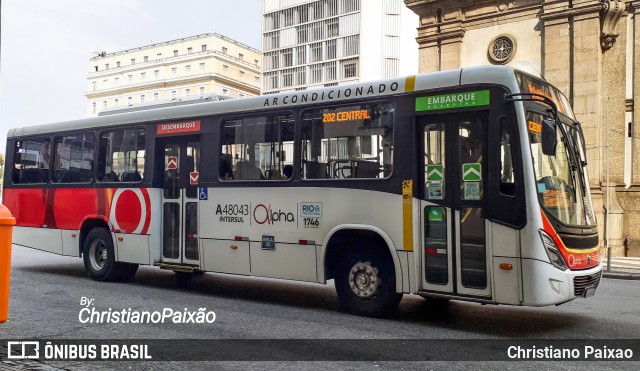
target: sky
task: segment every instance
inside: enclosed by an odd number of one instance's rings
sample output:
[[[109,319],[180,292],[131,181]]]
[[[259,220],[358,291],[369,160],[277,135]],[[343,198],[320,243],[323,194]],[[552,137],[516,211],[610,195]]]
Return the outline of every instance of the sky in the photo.
[[[200,34],[216,32],[261,50],[261,0],[176,0],[1,0],[0,42],[0,153],[5,153],[7,131],[12,128],[86,118],[86,104],[87,74],[89,70],[89,60],[95,52],[104,50],[108,53]]]

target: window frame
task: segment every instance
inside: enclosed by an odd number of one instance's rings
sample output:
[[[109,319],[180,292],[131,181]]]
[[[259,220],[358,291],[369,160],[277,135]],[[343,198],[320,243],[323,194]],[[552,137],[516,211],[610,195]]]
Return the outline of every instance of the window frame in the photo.
[[[301,181],[307,182],[339,182],[343,181],[348,182],[371,181],[382,182],[393,178],[395,174],[397,157],[398,157],[397,149],[397,135],[396,130],[398,119],[398,103],[394,100],[381,98],[372,100],[342,101],[336,103],[319,105],[319,106],[306,107],[300,110],[298,116],[298,136],[296,141],[298,153],[296,159],[299,161],[295,167],[296,162],[294,160],[294,174],[297,173]],[[304,138],[302,137],[303,125],[303,118],[307,112],[312,112],[316,110],[322,110],[333,107],[341,107],[359,105],[365,105],[374,106],[380,104],[388,104],[392,106],[394,110],[393,125],[392,154],[391,170],[387,176],[379,178],[308,178],[303,176],[301,167],[304,159],[302,157],[302,149]]]
[[[92,184],[96,179],[95,173],[96,167],[96,151],[97,147],[95,130],[78,130],[80,131],[75,131],[56,133],[52,136],[51,147],[52,152],[50,161],[52,166],[49,169],[49,184],[56,185],[62,184],[67,185],[72,185],[76,184],[81,185],[85,185]],[[54,182],[55,168],[55,162],[57,158],[57,140],[66,136],[73,135],[80,135],[82,134],[89,134],[93,135],[93,152],[91,160],[90,179],[87,181],[68,182],[58,181],[56,174]]]
[[[216,151],[216,155],[218,159],[216,166],[217,170],[216,179],[219,184],[232,184],[236,185],[241,184],[257,183],[264,184],[281,184],[294,181],[299,175],[296,164],[299,164],[299,117],[299,112],[295,112],[291,110],[278,110],[274,111],[266,110],[265,111],[251,112],[244,114],[238,114],[230,116],[222,116],[218,121],[218,145]],[[224,124],[230,121],[241,120],[250,118],[276,116],[284,116],[289,114],[293,120],[293,167],[291,177],[283,179],[225,179],[220,176],[220,162],[223,154],[222,149],[223,145],[223,138]]]
[[[98,184],[125,184],[132,185],[139,184],[145,181],[145,177],[144,174],[147,173],[147,160],[142,168],[144,172],[139,181],[109,181],[99,180],[98,173],[99,169],[98,166],[100,162],[101,150],[101,146],[99,142],[97,144],[98,151],[95,155],[94,165],[95,163],[95,174],[94,181]],[[146,154],[149,149],[149,142],[157,140],[150,138],[149,131],[147,127],[143,125],[135,125],[137,126],[117,127],[112,127],[99,130],[96,137],[102,139],[103,134],[109,132],[122,131],[124,135],[124,130],[132,130],[137,131],[142,130],[145,134],[145,144],[144,149]],[[106,169],[106,162],[105,167]]]
[[[41,186],[49,184],[52,184],[51,179],[53,159],[53,145],[54,141],[52,135],[37,135],[39,136],[14,138],[13,143],[13,153],[11,153],[11,163],[7,162],[9,156],[5,157],[4,170],[4,175],[5,179],[8,172],[11,172],[10,181],[11,186],[18,187],[28,187]],[[16,147],[18,142],[23,142],[26,141],[49,141],[49,156],[46,181],[42,182],[38,182],[18,183],[14,181],[14,177],[16,168]]]

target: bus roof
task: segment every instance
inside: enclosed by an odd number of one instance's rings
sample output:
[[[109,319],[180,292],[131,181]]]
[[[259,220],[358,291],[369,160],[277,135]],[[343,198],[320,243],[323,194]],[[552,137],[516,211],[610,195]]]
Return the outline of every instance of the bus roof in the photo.
[[[96,117],[56,123],[10,129],[6,137],[10,138],[82,129],[109,127],[113,126],[168,121],[219,114],[223,114],[259,110],[267,108],[274,110],[292,107],[333,102],[344,102],[361,98],[391,96],[416,91],[436,89],[472,84],[492,83],[505,86],[514,93],[519,90],[513,68],[504,66],[478,66],[452,70],[442,71],[405,77],[346,85],[326,87],[318,89],[294,91],[239,99],[205,102],[195,104],[157,108],[105,115]]]

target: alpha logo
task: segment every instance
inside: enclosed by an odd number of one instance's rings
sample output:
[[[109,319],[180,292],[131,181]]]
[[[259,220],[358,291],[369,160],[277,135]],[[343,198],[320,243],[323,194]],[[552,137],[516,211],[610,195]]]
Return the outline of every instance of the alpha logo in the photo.
[[[39,351],[40,345],[38,341],[9,341],[7,344],[7,359],[39,359]]]
[[[262,204],[259,204],[254,207],[253,212],[253,218],[256,223],[261,224],[273,224],[279,222],[286,222],[291,223],[295,222],[295,216],[293,213],[280,210],[272,210],[270,204],[266,205]]]

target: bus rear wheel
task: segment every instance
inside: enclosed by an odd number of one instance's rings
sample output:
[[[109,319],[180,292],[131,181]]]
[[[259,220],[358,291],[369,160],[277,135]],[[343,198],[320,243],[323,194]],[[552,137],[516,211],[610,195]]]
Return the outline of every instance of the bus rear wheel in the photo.
[[[402,293],[396,293],[395,273],[393,267],[393,263],[389,257],[377,251],[363,251],[359,250],[347,255],[338,268],[335,278],[336,291],[343,307],[348,311],[354,314],[370,317],[381,317],[389,314],[396,308],[402,297]]]
[[[83,247],[83,258],[85,267],[91,278],[97,281],[128,281],[134,276],[138,268],[137,264],[118,262],[115,261],[115,256],[112,236],[105,228],[94,228],[88,234]]]

